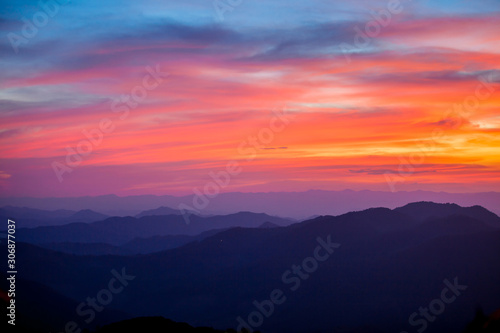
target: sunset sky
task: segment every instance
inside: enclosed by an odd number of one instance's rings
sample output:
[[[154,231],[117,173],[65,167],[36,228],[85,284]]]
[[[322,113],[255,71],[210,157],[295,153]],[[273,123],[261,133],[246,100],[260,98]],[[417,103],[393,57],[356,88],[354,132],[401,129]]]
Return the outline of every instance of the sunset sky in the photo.
[[[426,190],[456,192],[499,191],[500,182],[500,1],[445,0],[381,1],[272,0],[100,1],[50,1],[2,0],[0,19],[0,196],[53,196],[162,194],[187,195],[211,181],[210,173],[225,171],[228,163],[236,160],[241,172],[233,176],[224,191],[298,191],[314,189]]]

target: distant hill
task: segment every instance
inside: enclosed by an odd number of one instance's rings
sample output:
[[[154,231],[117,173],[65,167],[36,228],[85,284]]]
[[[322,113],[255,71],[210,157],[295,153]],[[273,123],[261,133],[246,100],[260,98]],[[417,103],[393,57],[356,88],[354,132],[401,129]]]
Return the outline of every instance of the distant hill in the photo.
[[[204,232],[196,236],[180,235],[153,236],[144,238],[138,237],[122,245],[118,246],[102,243],[73,243],[67,242],[42,244],[38,244],[45,248],[61,252],[79,255],[127,255],[146,254],[163,251],[184,245],[194,241],[199,241],[223,231],[227,229],[217,229]]]
[[[163,206],[158,208],[144,211],[140,213],[135,216],[136,218],[140,218],[146,216],[154,216],[175,215],[179,215],[181,214],[180,210],[171,208],[169,207]]]
[[[200,241],[231,228],[225,229],[217,229],[206,231],[194,236],[180,235],[155,236],[147,238],[136,238],[120,247],[135,254],[146,254],[163,251],[170,249],[176,248],[194,241]]]
[[[260,224],[259,228],[274,228],[279,227],[279,226],[271,222],[265,221],[267,222],[264,222],[261,226]]]
[[[103,220],[109,216],[86,209],[79,211],[63,210],[49,211],[24,207],[5,206],[5,207],[0,208],[0,219],[10,219],[15,220],[18,228],[32,228],[42,226],[55,226],[78,222],[88,223]]]
[[[109,244],[103,243],[89,243],[67,242],[60,242],[58,243],[53,243],[41,244],[39,245],[45,248],[60,252],[78,255],[131,255],[138,254],[133,251],[126,248]]]
[[[199,213],[203,215],[220,215],[231,214],[241,211],[260,212],[275,216],[288,217],[301,220],[317,215],[338,215],[353,211],[357,211],[375,207],[396,208],[413,202],[428,201],[439,203],[453,202],[464,207],[478,205],[500,215],[500,192],[458,193],[435,192],[429,191],[402,191],[398,192],[365,190],[361,191],[346,190],[338,191],[311,190],[302,192],[283,192],[249,193],[234,192],[230,193],[220,193],[217,197],[210,199],[210,204]],[[10,205],[20,207],[27,207],[48,210],[64,209],[78,211],[84,209],[89,209],[112,216],[134,216],[146,210],[153,210],[165,206],[177,209],[181,203],[193,207],[193,195],[180,197],[170,196],[143,195],[129,196],[104,195],[93,197],[37,198],[0,198],[0,206]]]
[[[19,242],[17,250],[23,264],[20,277],[36,280],[73,299],[84,299],[102,289],[109,281],[109,270],[123,268],[125,273],[135,277],[120,297],[113,301],[113,307],[134,316],[159,315],[194,326],[209,326],[220,330],[236,326],[238,315],[245,319],[257,309],[255,304],[268,299],[273,290],[280,289],[287,300],[274,307],[272,315],[264,318],[258,329],[264,333],[280,332],[295,333],[318,332],[398,332],[415,330],[408,323],[409,316],[442,295],[446,280],[467,286],[426,329],[426,333],[459,332],[472,320],[475,307],[480,304],[488,314],[498,308],[500,265],[500,230],[489,225],[482,214],[473,217],[459,214],[441,216],[441,212],[450,208],[445,205],[433,207],[436,218],[422,219],[419,209],[407,215],[399,210],[378,208],[335,216],[326,216],[280,228],[233,228],[171,250],[138,256],[76,256],[55,252]],[[323,241],[341,244],[327,259],[310,266],[319,245],[318,237]],[[298,265],[302,268],[303,277],[292,273]],[[295,278],[286,282],[283,276]],[[308,264],[309,274],[304,270]]]
[[[271,222],[282,226],[291,224],[293,221],[264,214],[259,214],[247,212],[241,212],[234,214],[208,217],[192,216],[190,224],[186,224],[183,217],[179,215],[155,216],[145,216],[140,218],[128,217],[113,217],[93,223],[75,223],[59,226],[51,226],[28,229],[21,228],[17,230],[17,235],[27,242],[35,244],[62,243],[104,243],[114,245],[123,245],[138,237],[147,238],[155,236],[182,235],[194,236],[206,231],[234,227],[244,227],[255,228],[266,222]]]
[[[462,207],[456,204],[439,204],[432,202],[414,202],[394,210],[408,215],[419,221],[424,221],[433,218],[439,218],[454,215],[463,215],[478,219],[493,227],[500,228],[500,217],[484,208],[480,206]]]
[[[78,222],[87,222],[87,223],[99,221],[103,220],[109,217],[108,215],[103,214],[95,212],[89,209],[85,209],[77,212],[67,218],[65,222],[67,223]]]

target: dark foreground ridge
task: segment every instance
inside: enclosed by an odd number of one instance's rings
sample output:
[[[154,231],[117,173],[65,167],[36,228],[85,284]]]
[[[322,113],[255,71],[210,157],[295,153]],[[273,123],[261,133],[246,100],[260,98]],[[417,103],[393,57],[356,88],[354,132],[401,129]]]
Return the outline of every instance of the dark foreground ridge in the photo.
[[[92,256],[63,253],[26,243],[21,234],[16,245],[16,256],[23,262],[16,279],[16,325],[29,326],[30,332],[95,332],[112,324],[146,316],[161,316],[186,326],[161,329],[160,332],[180,332],[202,326],[220,330],[249,328],[266,333],[391,333],[395,332],[462,333],[472,323],[467,332],[495,332],[495,319],[490,317],[500,306],[500,265],[500,217],[478,206],[462,207],[457,205],[420,202],[395,209],[377,208],[335,216],[323,216],[284,227],[260,228],[261,222],[253,228],[231,228],[172,249],[141,255],[121,256],[113,255]],[[0,262],[0,290],[9,290],[6,270],[6,262]],[[474,316],[478,304],[484,309],[484,315]],[[146,332],[150,330],[141,325],[137,332]],[[178,325],[167,320],[165,325]],[[133,324],[124,326],[133,330]]]
[[[231,329],[226,331],[217,330],[207,327],[194,327],[186,323],[178,323],[163,317],[141,317],[127,320],[104,326],[93,333],[127,333],[150,332],[167,332],[190,333],[236,333],[236,331]]]

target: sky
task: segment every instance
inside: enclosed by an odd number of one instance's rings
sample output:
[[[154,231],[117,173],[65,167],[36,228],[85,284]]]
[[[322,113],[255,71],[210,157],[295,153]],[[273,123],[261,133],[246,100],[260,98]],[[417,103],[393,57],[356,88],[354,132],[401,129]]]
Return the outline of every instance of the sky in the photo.
[[[185,195],[209,190],[212,181],[224,192],[301,191],[312,189],[355,190],[477,192],[500,190],[500,1],[496,0],[384,0],[327,1],[323,0],[254,1],[246,0],[127,1],[3,0],[0,7],[0,196],[60,197],[111,194],[124,195],[157,194]]]

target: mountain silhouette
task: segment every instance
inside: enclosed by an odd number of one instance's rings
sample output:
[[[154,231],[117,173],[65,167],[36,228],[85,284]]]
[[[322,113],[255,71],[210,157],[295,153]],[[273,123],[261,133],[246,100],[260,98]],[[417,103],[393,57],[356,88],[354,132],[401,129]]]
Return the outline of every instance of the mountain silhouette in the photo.
[[[240,213],[220,216],[201,217],[192,215],[190,218],[191,222],[187,224],[182,216],[178,215],[154,216],[145,216],[140,218],[128,217],[111,217],[104,220],[92,223],[75,223],[59,226],[53,226],[39,227],[31,229],[21,228],[17,230],[17,234],[25,241],[35,244],[64,243],[104,243],[114,245],[122,245],[133,240],[138,237],[146,238],[155,236],[180,235],[196,236],[203,232],[215,229],[223,229],[237,226],[246,227],[257,227],[267,221],[280,225],[288,225],[294,221],[264,214],[245,212]]]
[[[265,222],[258,227],[261,228],[275,228],[280,226],[276,224],[268,221]]]
[[[428,201],[439,203],[453,202],[463,207],[467,206],[480,205],[495,213],[500,215],[500,192],[460,193],[454,193],[423,191],[401,191],[397,192],[364,190],[360,191],[346,190],[337,191],[315,190],[300,192],[275,192],[243,193],[239,192],[221,193],[216,197],[211,199],[208,207],[202,210],[201,214],[222,215],[231,214],[241,211],[263,212],[269,215],[287,217],[302,220],[315,215],[339,215],[351,211],[358,211],[373,207],[385,207],[393,209],[413,202]],[[10,205],[20,207],[27,207],[48,210],[66,209],[77,211],[84,209],[89,209],[112,216],[134,216],[146,210],[156,209],[162,206],[177,208],[181,204],[192,206],[193,195],[178,197],[167,195],[158,196],[152,195],[119,196],[115,195],[103,195],[94,197],[34,198],[0,198],[0,206]]]
[[[452,215],[463,215],[478,219],[493,227],[500,228],[500,217],[484,208],[480,206],[462,207],[456,204],[439,204],[432,202],[414,202],[394,210],[408,215],[419,221],[424,221],[433,218],[445,217]]]
[[[5,220],[10,219],[14,220],[19,228],[32,228],[42,226],[54,226],[77,222],[83,222],[88,223],[103,220],[109,216],[86,209],[77,212],[69,210],[60,210],[50,211],[21,207],[6,206],[1,208],[0,209],[0,219]]]
[[[429,333],[463,330],[471,319],[477,304],[481,304],[488,314],[498,308],[500,265],[500,230],[490,225],[489,213],[459,214],[445,205],[434,206],[432,215],[424,217],[419,209],[403,212],[399,209],[377,208],[335,216],[325,216],[279,228],[232,228],[170,250],[137,256],[76,256],[52,251],[23,243],[18,243],[18,256],[23,259],[22,278],[37,281],[72,299],[83,299],[95,293],[108,283],[110,269],[123,269],[135,278],[113,303],[113,308],[133,316],[157,315],[194,326],[206,326],[221,330],[238,325],[237,317],[247,320],[259,304],[270,299],[272,290],[280,289],[287,300],[274,307],[271,315],[263,317],[262,324],[254,329],[264,332],[363,332],[398,332],[416,330],[409,324],[409,316],[440,296],[447,283],[456,283],[467,287],[425,330]],[[306,258],[313,257],[319,238],[324,242],[330,241],[340,246],[303,279],[291,273],[295,265],[305,265]]]
[[[65,331],[65,326],[68,321],[75,321],[81,329],[86,327],[92,329],[99,326],[130,318],[131,316],[123,312],[114,310],[110,308],[103,309],[88,326],[74,311],[82,300],[78,301],[62,295],[53,289],[43,284],[21,278],[16,278],[16,293],[15,297],[16,307],[16,326],[6,325],[6,320],[2,320],[1,324],[6,329],[1,332],[20,332],[24,333],[31,332],[60,332]],[[7,279],[7,275],[2,273],[0,276],[0,289],[4,290],[8,290]],[[0,304],[4,310],[8,305],[4,300],[0,299]],[[3,318],[9,318],[4,315]]]
[[[154,216],[175,215],[181,215],[181,214],[180,210],[164,206],[155,209],[147,210],[146,210],[134,216],[137,218],[140,218],[146,216]]]

